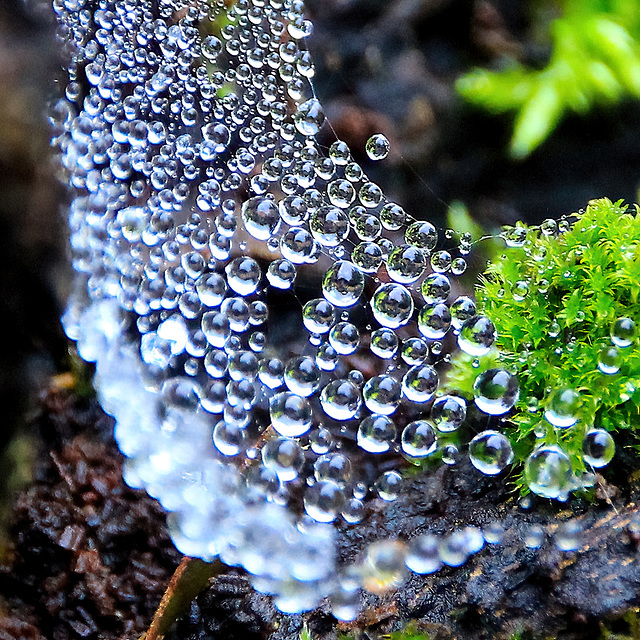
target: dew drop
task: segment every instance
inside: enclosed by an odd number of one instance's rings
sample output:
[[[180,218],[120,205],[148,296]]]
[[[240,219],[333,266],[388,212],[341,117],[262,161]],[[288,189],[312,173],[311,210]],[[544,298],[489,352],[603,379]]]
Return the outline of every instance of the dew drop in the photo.
[[[606,466],[612,459],[615,453],[615,444],[613,438],[605,429],[595,428],[589,430],[586,434],[583,441],[583,458],[585,462],[595,468],[600,468]]]
[[[568,387],[560,387],[553,391],[544,411],[544,418],[555,427],[565,429],[573,426],[579,421],[579,413],[581,406],[581,398],[579,393],[573,389]]]
[[[308,432],[311,426],[312,416],[312,411],[308,401],[303,397],[294,394],[289,392],[282,392],[272,397],[269,404],[269,408],[271,420],[273,427],[281,436],[290,437],[298,437]]]
[[[458,344],[461,350],[472,356],[481,356],[487,354],[497,337],[496,331],[494,326],[490,319],[485,316],[476,316],[467,320],[462,324],[458,338]]]
[[[401,446],[403,453],[412,458],[422,458],[430,455],[436,451],[437,447],[437,441],[434,426],[430,421],[424,420],[418,420],[410,423],[403,429],[401,440]]]
[[[569,493],[580,486],[573,471],[570,460],[566,453],[557,445],[549,445],[537,448],[530,454],[525,463],[524,477],[530,490],[536,494],[548,498],[565,500]]]
[[[384,159],[388,156],[390,149],[390,145],[388,139],[382,134],[375,134],[368,139],[365,145],[365,151],[370,160],[376,161]]]
[[[408,323],[413,313],[414,305],[412,297],[407,288],[398,284],[388,283],[379,286],[373,295],[371,301],[371,306],[373,314],[376,320],[384,327],[395,329]]]
[[[322,480],[317,482],[311,487],[306,490],[304,498],[304,505],[306,513],[314,520],[318,522],[328,523],[333,521],[341,510],[345,502],[345,496],[343,490],[334,482],[330,480]]]
[[[519,397],[519,389],[517,377],[503,369],[489,369],[478,375],[474,384],[474,400],[477,407],[482,411],[490,415],[501,415],[508,412],[516,403]]]
[[[482,473],[486,475],[497,475],[509,465],[513,459],[513,451],[509,439],[499,432],[492,430],[486,430],[476,435],[471,441],[469,445],[469,458],[474,467]]]
[[[464,399],[457,396],[445,395],[436,399],[431,408],[431,419],[438,430],[445,433],[455,431],[461,426],[465,419],[466,415],[466,403]]]
[[[611,341],[615,346],[623,348],[629,347],[634,342],[636,333],[635,322],[629,318],[623,317],[617,319],[613,324],[611,328]]]
[[[362,293],[364,286],[364,277],[361,271],[352,263],[348,261],[341,260],[333,264],[327,271],[323,279],[322,287],[325,298],[334,305],[342,308],[351,306],[355,304]]]
[[[409,546],[405,562],[407,567],[412,571],[419,574],[429,574],[438,571],[442,565],[439,552],[439,542],[436,536],[429,534],[423,534],[412,538],[409,542]]]
[[[357,444],[364,450],[370,453],[383,453],[388,452],[396,436],[396,427],[392,420],[384,415],[372,415],[364,419],[360,424],[357,434]]]
[[[358,389],[351,381],[344,380],[335,380],[327,384],[322,391],[320,397],[320,401],[323,411],[330,417],[336,420],[349,420],[354,418],[360,407],[361,403],[360,394]]]

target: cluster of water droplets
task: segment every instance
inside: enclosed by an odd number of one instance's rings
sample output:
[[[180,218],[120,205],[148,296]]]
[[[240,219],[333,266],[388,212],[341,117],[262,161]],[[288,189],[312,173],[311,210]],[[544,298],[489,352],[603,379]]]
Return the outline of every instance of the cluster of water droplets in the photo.
[[[567,501],[570,492],[593,486],[595,481],[594,472],[610,463],[615,453],[615,442],[610,432],[598,425],[598,418],[593,419],[593,411],[585,410],[588,402],[583,389],[576,388],[576,384],[556,381],[545,389],[544,397],[529,397],[526,402],[530,414],[540,414],[541,420],[535,431],[536,437],[540,439],[525,461],[524,480],[531,491],[546,498]],[[535,239],[554,238],[571,230],[571,222],[565,218],[558,222],[550,218],[529,231],[524,227],[518,226],[510,229],[503,235],[508,247],[529,247],[540,267],[536,278],[531,282],[522,280],[513,285],[511,294],[515,302],[522,301],[535,288],[541,296],[546,296],[550,285],[547,277],[555,267],[547,258],[547,248]],[[598,328],[598,334],[605,334],[600,338],[589,338],[602,343],[598,347],[597,369],[604,378],[619,373],[626,354],[632,353],[637,340],[636,324],[632,318],[618,317],[608,327]],[[559,321],[553,318],[547,332],[550,339],[557,340],[554,354],[560,357],[565,349],[569,353],[576,349],[577,338],[569,330],[565,336]],[[587,472],[578,470],[561,442],[564,436],[582,438],[582,460]],[[586,322],[586,313],[579,309],[574,320],[578,326]],[[545,441],[549,427],[554,433],[554,444]],[[623,391],[618,399],[621,403],[627,400]],[[572,272],[566,271],[562,277],[569,278]],[[479,376],[476,382],[477,389],[483,376]]]
[[[334,521],[352,525],[362,521],[372,500],[393,501],[402,489],[406,464],[428,458],[454,465],[460,453],[445,437],[463,424],[467,407],[463,398],[438,392],[438,367],[447,335],[456,335],[459,346],[474,357],[487,353],[496,338],[494,327],[466,296],[453,299],[451,278],[465,271],[471,238],[441,233],[428,221],[414,219],[370,180],[345,143],[337,140],[324,150],[316,138],[326,118],[310,84],[315,70],[303,40],[312,32],[299,0],[236,0],[229,9],[225,1],[139,0],[54,0],[59,40],[70,58],[65,95],[51,109],[54,139],[74,195],[68,213],[76,286],[63,322],[83,359],[96,362],[96,385],[103,407],[116,418],[115,437],[127,458],[126,479],[131,486],[143,487],[169,511],[172,537],[184,554],[241,565],[252,573],[256,588],[273,595],[282,611],[302,611],[332,593],[339,618],[356,615],[346,604],[360,586],[398,583],[397,576],[379,577],[400,557],[402,566],[424,574],[439,561],[454,565],[483,546],[480,533],[468,528],[436,545],[428,536],[411,541],[407,554],[399,541],[374,542],[356,570],[336,574]],[[506,370],[496,369],[481,374],[475,386],[477,407],[491,416],[507,414],[518,398],[517,381]],[[483,474],[496,475],[513,457],[509,440],[496,430],[479,433],[469,445],[470,460]],[[386,158],[390,143],[379,134],[368,141],[365,152],[372,161]],[[296,500],[306,515],[294,515]]]

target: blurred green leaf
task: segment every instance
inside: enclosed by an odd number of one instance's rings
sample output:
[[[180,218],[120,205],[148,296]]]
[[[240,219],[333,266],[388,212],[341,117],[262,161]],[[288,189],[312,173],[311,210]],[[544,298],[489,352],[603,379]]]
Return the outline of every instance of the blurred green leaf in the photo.
[[[497,71],[474,69],[458,79],[456,88],[460,95],[469,102],[492,113],[516,112],[514,129],[509,148],[512,157],[522,159],[534,151],[552,132],[567,112],[585,113],[597,103],[613,104],[628,96],[640,97],[640,0],[562,0],[563,15],[551,21],[547,29],[552,48],[549,62],[544,69],[528,69],[515,60],[507,61],[504,69]]]

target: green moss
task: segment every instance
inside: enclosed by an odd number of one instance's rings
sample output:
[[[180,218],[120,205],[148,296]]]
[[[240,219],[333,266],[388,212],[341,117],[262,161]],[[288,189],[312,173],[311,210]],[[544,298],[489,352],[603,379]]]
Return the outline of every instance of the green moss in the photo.
[[[622,429],[636,430],[640,425],[640,354],[636,338],[631,346],[617,348],[620,365],[617,374],[605,374],[598,367],[603,349],[612,348],[611,329],[618,318],[630,318],[640,328],[640,217],[621,203],[603,199],[591,202],[586,210],[555,223],[550,220],[537,227],[516,227],[505,230],[508,248],[489,264],[476,291],[478,311],[494,321],[498,335],[494,349],[486,356],[475,358],[462,353],[455,355],[445,383],[445,389],[458,391],[469,398],[473,397],[473,384],[479,372],[496,367],[506,369],[519,376],[520,396],[513,415],[503,426],[511,440],[517,462],[523,462],[536,445],[559,444],[571,458],[574,471],[579,474],[587,469],[581,455],[585,431],[594,425],[612,432]],[[578,424],[568,429],[556,429],[543,417],[555,390],[567,388],[579,393]],[[521,477],[518,482],[526,493],[525,485]]]
[[[420,630],[417,622],[411,621],[403,629],[386,634],[376,634],[368,631],[369,636],[378,640],[429,640],[430,636],[426,633]],[[352,633],[354,634],[338,634],[338,640],[354,640],[359,634]]]
[[[465,99],[494,113],[516,111],[514,131],[510,146],[511,155],[518,158],[525,157],[544,141],[565,114],[570,111],[585,113],[597,103],[615,103],[627,96],[640,97],[640,3],[636,0],[562,0],[556,3],[546,2],[547,13],[560,12],[560,16],[549,22],[546,32],[551,45],[551,54],[548,64],[542,69],[528,68],[511,59],[503,70],[497,71],[476,69],[458,79],[457,89]]]

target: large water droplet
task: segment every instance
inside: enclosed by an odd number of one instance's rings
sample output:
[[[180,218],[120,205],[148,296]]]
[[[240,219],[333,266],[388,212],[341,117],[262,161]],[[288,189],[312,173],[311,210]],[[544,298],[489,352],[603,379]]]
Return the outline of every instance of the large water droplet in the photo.
[[[458,338],[458,344],[461,350],[470,355],[476,357],[484,355],[488,352],[495,341],[497,336],[495,328],[490,319],[484,316],[476,316],[467,320],[462,324]]]
[[[383,415],[373,415],[364,419],[360,424],[357,435],[357,443],[361,448],[370,453],[383,453],[388,452],[396,436],[396,427],[392,420]]]
[[[403,286],[398,284],[388,283],[378,287],[371,300],[371,307],[375,318],[382,326],[394,329],[407,324],[411,318],[414,309],[414,305],[412,297],[408,290]]]
[[[305,136],[313,136],[317,134],[324,123],[325,117],[322,106],[317,99],[313,98],[299,105],[294,117],[295,125],[299,132]]]
[[[376,161],[381,160],[387,157],[390,150],[390,145],[388,139],[382,134],[375,134],[366,141],[365,150],[369,159]]]
[[[555,427],[560,428],[568,428],[573,426],[579,421],[579,413],[581,406],[581,399],[580,395],[576,390],[566,387],[560,387],[553,392],[546,407],[544,414],[545,418]]]
[[[364,277],[360,270],[352,263],[348,261],[341,260],[334,263],[327,271],[323,279],[322,287],[324,296],[329,302],[338,307],[349,307],[355,304],[362,293],[364,286]]]
[[[469,456],[473,466],[485,475],[495,475],[501,472],[513,460],[513,451],[509,439],[499,432],[492,430],[486,430],[476,435],[471,441],[469,447]]]
[[[358,388],[351,382],[347,380],[336,380],[327,384],[324,388],[320,396],[321,405],[325,413],[330,417],[336,420],[348,420],[354,418],[361,404],[360,394]]]
[[[338,484],[330,480],[322,480],[317,482],[311,487],[306,490],[304,498],[304,504],[305,510],[309,516],[318,522],[328,523],[333,521],[341,510],[345,501],[345,496],[343,491]]]
[[[408,424],[403,431],[401,441],[401,447],[403,452],[408,456],[414,458],[420,458],[425,457],[435,452],[437,448],[437,443],[435,431],[433,424],[426,420],[418,420]]]
[[[635,339],[636,332],[635,323],[632,319],[625,317],[616,319],[611,328],[611,340],[615,346],[625,348],[631,345]]]
[[[430,365],[422,364],[413,367],[407,371],[402,381],[402,391],[405,397],[412,402],[421,403],[429,402],[433,397],[438,385],[438,375],[434,368]]]
[[[446,395],[436,399],[431,409],[431,419],[439,431],[444,432],[449,432],[457,430],[465,420],[466,414],[466,403],[464,399],[456,396]]]
[[[276,232],[280,223],[280,217],[277,205],[272,199],[260,196],[256,196],[244,202],[242,206],[242,215],[244,222],[245,228],[249,234],[258,240],[268,241]]]
[[[583,442],[583,458],[585,462],[595,468],[600,468],[606,466],[612,459],[615,453],[615,444],[613,438],[606,430],[598,428],[593,428],[588,431],[585,436]]]
[[[311,426],[312,416],[312,411],[308,401],[305,398],[289,392],[283,392],[272,397],[269,406],[270,415],[273,427],[280,435],[287,437],[298,437],[308,432]]]
[[[478,375],[474,384],[474,400],[479,409],[485,413],[492,415],[501,415],[509,411],[516,403],[519,397],[519,389],[517,377],[505,370],[501,369],[490,369]]]

